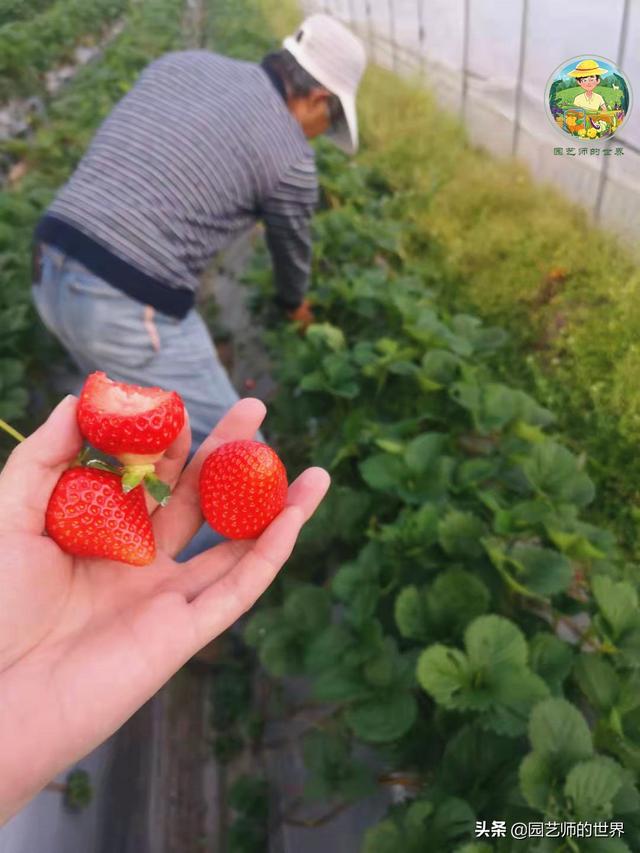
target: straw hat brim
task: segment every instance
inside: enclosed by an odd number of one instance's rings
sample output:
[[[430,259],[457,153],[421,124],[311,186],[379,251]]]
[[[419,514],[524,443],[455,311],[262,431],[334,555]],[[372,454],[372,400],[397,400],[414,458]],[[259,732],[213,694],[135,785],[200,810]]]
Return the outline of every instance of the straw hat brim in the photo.
[[[576,78],[597,75],[603,75],[608,73],[607,69],[596,67],[597,68],[581,70],[576,69],[570,72],[568,72],[568,76]]]

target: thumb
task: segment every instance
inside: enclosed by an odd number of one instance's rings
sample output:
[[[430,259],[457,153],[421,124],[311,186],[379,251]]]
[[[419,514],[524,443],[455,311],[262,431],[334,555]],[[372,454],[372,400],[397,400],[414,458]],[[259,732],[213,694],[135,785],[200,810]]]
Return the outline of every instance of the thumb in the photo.
[[[44,514],[52,491],[60,476],[80,450],[82,441],[76,418],[77,399],[70,395],[60,402],[43,425],[14,449],[0,475],[0,532],[22,532],[41,533],[44,529]]]

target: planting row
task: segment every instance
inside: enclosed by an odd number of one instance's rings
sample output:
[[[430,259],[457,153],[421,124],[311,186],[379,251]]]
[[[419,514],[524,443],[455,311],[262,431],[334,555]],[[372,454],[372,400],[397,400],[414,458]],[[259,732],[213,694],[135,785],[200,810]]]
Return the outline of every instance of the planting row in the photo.
[[[3,279],[3,287],[0,293],[0,417],[25,424],[28,400],[27,385],[45,394],[50,382],[46,372],[51,359],[51,342],[43,334],[30,303],[29,289],[31,244],[33,227],[58,186],[62,184],[81,156],[95,129],[135,79],[142,68],[155,56],[181,45],[182,0],[150,0],[130,10],[124,33],[107,48],[99,63],[82,68],[74,80],[52,104],[49,123],[40,130],[31,144],[20,143],[20,156],[25,157],[28,171],[17,189],[0,193],[0,269]],[[32,411],[32,415],[40,419],[43,412]],[[32,404],[37,405],[39,400],[32,395]],[[46,410],[46,400],[42,400],[42,409]]]
[[[27,18],[39,12],[47,6],[51,4],[54,0],[0,0],[0,27],[6,24]]]
[[[366,834],[365,851],[417,850],[470,851],[475,820],[537,821],[624,820],[626,839],[585,840],[581,851],[627,851],[640,844],[636,774],[640,768],[640,620],[635,567],[624,562],[611,531],[585,522],[584,511],[597,498],[583,458],[570,452],[554,429],[555,415],[526,393],[497,380],[492,365],[507,341],[506,334],[471,315],[444,311],[436,294],[449,283],[446,262],[427,247],[412,257],[417,235],[403,222],[404,194],[392,193],[377,169],[348,163],[340,154],[321,147],[320,164],[327,209],[316,217],[315,309],[321,321],[303,339],[286,328],[269,335],[280,392],[269,413],[290,468],[310,463],[329,467],[334,486],[294,558],[297,580],[290,571],[270,605],[251,619],[244,635],[270,674],[308,676],[312,698],[333,708],[331,722],[308,738],[309,794],[355,799],[374,790],[378,777],[351,756],[357,741],[374,746],[385,769],[418,780],[419,796]],[[256,270],[251,278],[266,297],[270,272]]]
[[[103,30],[106,24],[123,14],[129,5],[129,0],[58,0],[41,13],[25,21],[17,21],[0,26],[0,103],[17,95],[34,94],[41,86],[41,75],[55,63],[67,58],[83,36],[95,36]]]

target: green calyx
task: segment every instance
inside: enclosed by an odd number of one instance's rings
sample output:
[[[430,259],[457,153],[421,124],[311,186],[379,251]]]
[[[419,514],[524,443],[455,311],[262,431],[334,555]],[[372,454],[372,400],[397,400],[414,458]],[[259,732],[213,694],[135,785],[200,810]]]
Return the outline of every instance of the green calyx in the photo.
[[[162,506],[166,506],[169,500],[171,494],[169,486],[158,478],[155,472],[155,465],[151,463],[126,465],[122,468],[122,484],[124,492],[128,492],[142,483],[150,495]]]
[[[138,465],[125,465],[122,469],[122,486],[124,492],[129,492],[143,482],[148,475],[155,475],[155,466],[152,464],[140,464]]]
[[[157,477],[155,470],[155,465],[151,463],[137,464],[120,466],[111,464],[100,458],[96,457],[94,451],[89,447],[85,447],[77,458],[75,464],[113,473],[121,477],[123,492],[127,493],[142,484],[154,500],[164,507],[168,504],[171,494],[170,487]]]
[[[149,473],[144,476],[143,481],[145,487],[151,496],[163,507],[167,505],[171,496],[170,487],[165,483],[159,479],[155,473]]]

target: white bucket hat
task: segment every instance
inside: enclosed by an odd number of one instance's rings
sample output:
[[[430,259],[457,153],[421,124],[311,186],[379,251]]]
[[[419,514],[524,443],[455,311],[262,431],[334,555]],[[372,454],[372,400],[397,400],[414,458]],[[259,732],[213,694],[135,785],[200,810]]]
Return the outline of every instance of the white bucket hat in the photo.
[[[334,18],[323,14],[314,14],[303,21],[295,34],[286,38],[282,46],[291,53],[299,64],[324,87],[339,98],[344,117],[325,134],[340,148],[348,154],[356,153],[358,145],[358,128],[355,98],[358,86],[366,65],[366,53],[362,42],[344,25]]]

